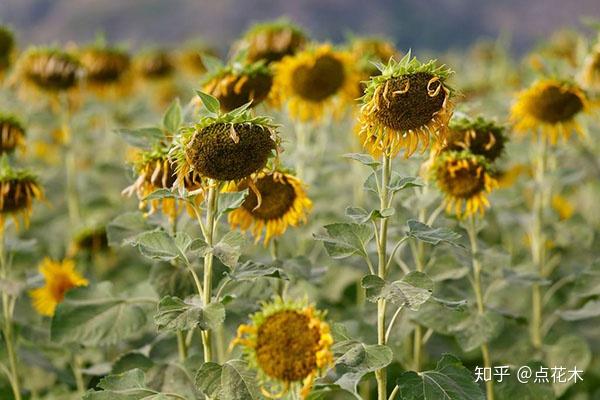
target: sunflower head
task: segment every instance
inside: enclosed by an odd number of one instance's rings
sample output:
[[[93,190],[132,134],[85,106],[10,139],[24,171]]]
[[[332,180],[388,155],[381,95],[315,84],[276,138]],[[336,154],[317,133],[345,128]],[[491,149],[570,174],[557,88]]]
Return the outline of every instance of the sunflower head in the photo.
[[[4,26],[0,26],[0,75],[4,71],[10,66],[11,58],[12,57],[15,45],[14,35],[8,28]]]
[[[206,57],[217,57],[217,51],[201,43],[188,44],[188,45],[179,52],[179,61],[184,69],[191,74],[198,75],[204,74],[207,70]]]
[[[248,109],[249,103],[228,113],[221,113],[218,99],[202,92],[198,92],[208,114],[200,118],[199,122],[194,125],[181,129],[172,152],[177,163],[177,186],[182,188],[182,178],[193,172],[203,177],[220,181],[237,181],[249,177],[253,174],[262,170],[273,153],[279,146],[279,139],[276,128],[268,117],[253,116]]]
[[[285,57],[275,65],[275,76],[272,94],[272,98],[276,104],[286,103],[292,117],[305,121],[312,120],[318,121],[323,115],[325,109],[330,109],[334,114],[338,114],[359,95],[356,83],[359,80],[354,58],[350,52],[334,50],[330,45],[321,45],[303,50],[292,56]]]
[[[529,88],[519,93],[511,111],[511,118],[517,132],[538,132],[549,138],[550,142],[555,144],[560,135],[567,140],[574,131],[583,136],[582,128],[576,120],[577,115],[589,109],[589,101],[585,92],[575,83],[546,78],[535,83]]]
[[[246,57],[249,62],[254,62],[262,60],[269,63],[281,60],[283,57],[294,54],[305,46],[308,41],[307,35],[302,29],[284,18],[278,20],[256,24],[249,29],[244,35],[240,47],[246,51]]]
[[[161,189],[169,189],[173,187],[177,178],[174,164],[169,158],[168,154],[169,150],[169,145],[164,143],[157,143],[152,150],[139,151],[134,154],[133,167],[134,173],[137,177],[134,183],[123,191],[123,194],[131,196],[134,192],[139,200],[139,208],[143,210],[147,210],[150,215],[160,210],[173,221],[178,216],[184,205],[176,199],[172,198],[167,198],[146,200],[146,198],[155,191]],[[187,191],[192,191],[198,190],[201,186],[201,178],[193,172],[191,172],[182,178],[182,183]],[[201,195],[196,199],[197,203],[202,201]]]
[[[45,258],[40,264],[39,271],[45,278],[44,286],[33,290],[30,293],[35,310],[41,315],[50,317],[53,316],[57,305],[63,300],[66,292],[75,287],[88,285],[88,281],[79,274],[75,269],[75,262],[70,259],[66,259],[61,262]]]
[[[387,63],[390,58],[398,56],[399,52],[391,42],[385,39],[377,37],[354,37],[350,43],[350,50],[358,61],[360,69],[367,79],[373,75],[379,75],[381,72],[372,62]]]
[[[600,91],[600,41],[590,53],[586,56],[583,67],[581,79],[586,88],[597,91]]]
[[[312,203],[308,197],[303,183],[296,177],[290,173],[282,171],[274,172],[260,172],[253,178],[254,186],[240,207],[229,214],[229,222],[232,227],[251,231],[257,243],[261,238],[265,229],[264,244],[268,244],[271,238],[282,235],[289,226],[296,226],[305,222],[308,213],[312,207]],[[242,182],[237,184],[231,183],[225,190],[238,191],[248,189],[248,183]]]
[[[0,153],[12,153],[17,147],[21,149],[25,149],[25,130],[24,126],[17,117],[0,113]]]
[[[503,152],[506,141],[505,128],[492,121],[479,117],[472,119],[467,117],[453,118],[449,124],[449,129],[443,147],[443,151],[456,151],[467,150],[473,154],[483,156],[490,162],[495,161]]]
[[[289,302],[276,297],[272,302],[263,303],[260,311],[250,316],[251,324],[239,326],[237,335],[232,344],[242,346],[246,357],[251,365],[258,371],[262,392],[266,397],[275,398],[283,396],[289,391],[301,388],[300,392],[303,399],[310,392],[313,382],[332,362],[332,353],[331,348],[333,341],[329,326],[324,320],[324,314],[305,302]]]
[[[43,91],[52,93],[64,91],[74,88],[78,83],[82,71],[80,61],[72,55],[66,52],[56,48],[34,47],[22,54],[19,61],[19,69],[21,78],[31,86]]]
[[[365,148],[374,155],[378,156],[383,153],[394,156],[404,147],[407,158],[422,144],[422,152],[428,148],[430,133],[438,140],[443,139],[448,121],[451,115],[450,89],[445,83],[451,72],[446,66],[439,66],[433,61],[424,64],[413,58],[409,52],[400,62],[390,59],[387,65],[378,65],[382,75],[372,77],[368,82],[362,101],[359,130],[358,134]]]
[[[89,85],[101,87],[118,84],[122,82],[126,74],[129,70],[131,62],[130,57],[125,51],[117,48],[113,48],[102,45],[92,45],[81,50],[80,56],[80,60],[86,72],[86,80]]]
[[[141,53],[136,60],[136,68],[144,79],[151,81],[159,80],[168,78],[175,72],[174,64],[171,56],[168,52],[161,50],[154,50]]]
[[[71,253],[75,254],[82,251],[86,251],[92,253],[98,253],[109,249],[106,228],[104,225],[97,225],[95,226],[87,226],[77,232],[73,238],[71,249]]]
[[[444,194],[448,212],[454,212],[459,218],[477,213],[482,214],[489,205],[486,195],[496,187],[497,183],[493,177],[493,172],[488,162],[483,156],[475,155],[467,151],[448,151],[442,153],[435,159],[431,168],[431,177]]]
[[[3,225],[6,216],[12,216],[16,226],[19,226],[17,216],[21,215],[24,221],[26,226],[28,226],[34,200],[39,200],[43,198],[43,192],[39,184],[36,176],[27,170],[13,169],[8,163],[7,159],[3,157],[0,167],[0,223]]]
[[[218,99],[220,103],[222,111],[228,112],[240,107],[247,103],[251,102],[251,107],[254,107],[267,98],[272,86],[273,78],[271,73],[262,60],[253,64],[243,64],[235,62],[231,65],[223,66],[210,74],[205,80],[203,87],[204,91]]]

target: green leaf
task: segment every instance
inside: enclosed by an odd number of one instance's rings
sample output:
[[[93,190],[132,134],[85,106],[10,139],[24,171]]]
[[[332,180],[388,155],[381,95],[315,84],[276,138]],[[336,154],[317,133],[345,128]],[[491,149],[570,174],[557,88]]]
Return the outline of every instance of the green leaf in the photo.
[[[196,287],[188,269],[178,265],[173,265],[170,263],[155,263],[150,270],[149,282],[160,297],[163,297],[167,295],[174,295],[181,298],[185,298],[196,293]]]
[[[248,363],[244,360],[235,359],[227,362],[222,366],[221,381],[221,390],[219,400],[257,400],[261,398],[256,381],[256,374],[248,367]]]
[[[154,317],[154,321],[158,326],[159,330],[172,331],[179,331],[193,329],[197,327],[203,330],[211,329],[215,329],[223,323],[225,319],[225,309],[221,303],[210,303],[206,307],[198,296],[192,297],[185,300],[172,296],[166,296],[160,300],[157,311]]]
[[[393,172],[387,188],[393,193],[395,193],[402,190],[413,187],[420,187],[424,186],[419,177],[403,177]]]
[[[121,246],[129,243],[130,239],[138,234],[151,228],[146,219],[141,212],[130,212],[118,216],[107,225],[107,238],[110,246]]]
[[[114,363],[112,367],[111,374],[120,374],[133,369],[138,368],[142,370],[142,371],[146,371],[155,365],[153,361],[142,353],[136,351],[132,351],[123,355]]]
[[[177,97],[171,104],[165,113],[162,122],[164,127],[171,133],[176,133],[181,125],[183,119],[182,115],[182,111],[179,99]]]
[[[316,389],[313,389],[310,394],[306,398],[306,400],[356,400],[356,396],[352,393],[339,387],[339,385],[329,385],[325,386],[320,386]]]
[[[600,316],[600,300],[591,300],[586,303],[582,308],[574,310],[568,310],[560,312],[559,314],[562,319],[569,321],[575,321],[587,319],[596,317]]]
[[[242,248],[246,242],[246,237],[238,231],[230,231],[224,235],[218,243],[214,246],[213,253],[223,264],[233,269],[237,264],[240,256]]]
[[[374,159],[371,155],[367,154],[355,153],[348,153],[343,155],[343,157],[357,161],[364,165],[365,165],[373,169],[373,170],[377,170],[380,164],[380,162]]]
[[[192,240],[188,234],[184,232],[179,232],[174,236],[161,229],[144,232],[132,238],[130,242],[133,246],[138,247],[143,256],[153,259],[157,259],[163,261],[171,261],[175,259],[179,259],[187,263],[188,258],[187,253],[192,250],[204,254],[208,251],[208,247],[203,240],[197,238]]]
[[[209,94],[203,92],[198,90],[196,90],[196,94],[197,94],[208,111],[214,114],[219,114],[220,110],[220,105],[219,100]]]
[[[374,302],[382,298],[399,306],[407,305],[410,309],[415,311],[431,297],[433,290],[433,282],[426,274],[416,271],[412,271],[400,280],[388,284],[381,278],[375,275],[367,275],[362,280],[362,285],[366,290],[367,299]]]
[[[266,265],[249,260],[232,268],[232,271],[228,275],[230,279],[238,281],[243,281],[252,280],[263,277],[279,277],[281,273],[280,269],[273,265]]]
[[[218,217],[225,214],[240,207],[243,203],[245,199],[248,194],[248,189],[237,192],[230,192],[220,193],[218,199]]]
[[[336,384],[342,388],[353,393],[357,394],[357,386],[362,377],[367,374],[374,371],[385,367],[391,363],[393,358],[393,352],[389,347],[382,345],[369,345],[353,340],[346,340],[335,344],[333,350],[338,356],[335,365]]]
[[[576,368],[585,371],[590,364],[592,358],[592,354],[589,345],[585,339],[576,335],[564,335],[546,351],[546,364],[552,367],[563,367],[567,369],[566,374],[566,378],[568,378],[567,371]],[[553,382],[554,393],[559,397],[563,395],[575,381],[566,379],[566,382]]]
[[[222,366],[213,362],[208,362],[203,364],[196,374],[195,379],[196,386],[204,396],[211,398],[217,398],[221,387],[221,382]]]
[[[473,311],[469,316],[451,328],[451,332],[453,332],[459,344],[463,351],[468,352],[477,349],[484,343],[488,343],[500,333],[503,323],[503,318],[498,314],[487,310],[483,315]]]
[[[512,368],[510,370],[510,377],[506,378],[505,377],[501,383],[496,382],[494,385],[495,392],[497,400],[555,400],[556,398],[551,383],[541,382],[532,383],[535,378],[535,371],[538,371],[543,365],[538,362],[531,362],[526,364],[533,372],[533,376],[530,378],[529,383],[520,383],[517,378],[518,369]],[[547,376],[551,376],[549,371]]]
[[[335,223],[323,227],[327,230],[327,235],[315,235],[315,239],[322,241],[329,255],[335,259],[342,259],[356,254],[366,258],[367,254],[366,245],[374,236],[372,229],[369,225],[350,223]]]
[[[147,127],[149,128],[129,129],[125,128],[117,129],[116,132],[129,144],[135,147],[149,150],[166,138],[161,129],[154,127]]]
[[[419,310],[414,317],[417,322],[425,327],[429,328],[436,332],[446,335],[452,335],[456,330],[456,326],[460,325],[465,319],[469,317],[467,310],[459,308],[447,308],[442,304],[432,299],[424,304]]]
[[[161,188],[154,191],[146,196],[141,200],[146,201],[156,200],[169,199],[173,199],[185,201],[190,201],[190,199],[179,195],[178,191],[173,190],[165,188]]]
[[[348,207],[345,211],[346,215],[357,223],[362,224],[374,220],[391,217],[396,211],[392,208],[388,208],[381,210],[375,209],[368,212],[364,209],[359,207]]]
[[[63,301],[58,305],[51,323],[51,340],[60,343],[77,343],[87,346],[95,346],[112,344],[138,334],[146,322],[146,313],[134,299],[129,298],[125,295],[121,297],[115,296],[112,291],[112,282],[103,282],[92,286],[76,288],[68,291]]]
[[[407,221],[409,230],[407,234],[408,236],[430,244],[437,245],[442,242],[444,242],[456,246],[461,246],[456,242],[462,235],[445,228],[434,228],[430,226],[413,219]]]
[[[399,388],[399,397],[403,400],[485,400],[485,396],[479,387],[475,382],[471,372],[464,367],[458,358],[448,354],[444,354],[434,370],[424,371],[418,374],[412,371],[403,373],[397,380],[397,384]]]

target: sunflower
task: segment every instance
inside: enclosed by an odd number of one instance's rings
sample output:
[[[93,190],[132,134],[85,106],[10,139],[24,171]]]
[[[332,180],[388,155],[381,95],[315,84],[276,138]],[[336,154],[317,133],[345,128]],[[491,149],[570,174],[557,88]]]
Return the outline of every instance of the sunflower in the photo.
[[[171,55],[167,52],[162,50],[146,51],[139,55],[136,60],[136,68],[144,79],[151,81],[162,80],[171,77],[175,70],[173,61]]]
[[[39,272],[45,277],[45,285],[30,292],[34,308],[40,315],[52,317],[54,315],[56,307],[63,299],[66,292],[75,287],[84,286],[88,286],[88,281],[79,274],[75,269],[75,262],[70,259],[66,259],[61,262],[51,260],[50,258],[45,258],[41,263],[39,267]]]
[[[324,320],[326,314],[303,302],[291,302],[276,298],[270,302],[263,303],[260,311],[250,316],[251,324],[238,326],[237,335],[231,345],[242,345],[246,357],[252,367],[258,371],[262,394],[269,398],[280,398],[290,391],[300,389],[301,397],[305,398],[311,390],[314,381],[332,362],[333,355],[331,349],[333,342],[329,326]]]
[[[24,151],[25,145],[25,130],[23,125],[15,116],[11,115],[0,114],[0,153],[12,153],[17,147]]]
[[[257,24],[251,27],[243,36],[240,47],[246,51],[246,58],[249,63],[263,60],[267,63],[275,62],[280,60],[284,57],[294,54],[305,46],[308,41],[307,36],[303,30],[286,19],[280,19],[278,20]]]
[[[7,28],[3,26],[0,26],[0,79],[4,72],[9,68],[14,50],[15,44],[14,36],[12,32]]]
[[[504,127],[498,125],[492,121],[479,117],[472,119],[467,117],[453,118],[449,124],[448,134],[445,141],[442,145],[442,151],[456,151],[467,150],[476,155],[480,155],[484,157],[490,162],[495,161],[503,152],[507,138],[504,131]]]
[[[79,82],[82,70],[80,62],[72,55],[66,52],[56,48],[35,47],[28,50],[20,57],[18,65],[19,75],[29,86],[40,90],[44,92],[55,93],[69,90],[75,88]]]
[[[206,57],[217,57],[217,51],[201,43],[189,43],[179,53],[178,58],[181,65],[187,72],[193,75],[199,75],[204,74],[207,70],[207,66],[205,61]]]
[[[554,210],[558,215],[561,220],[569,219],[575,214],[575,209],[572,203],[565,197],[559,194],[554,194],[551,199],[551,205]]]
[[[273,82],[272,74],[262,61],[253,64],[245,65],[236,62],[231,65],[225,66],[211,73],[205,80],[203,87],[204,91],[218,99],[220,103],[222,111],[229,112],[251,101],[251,107],[255,107],[267,98],[271,89]]]
[[[109,88],[117,88],[126,82],[126,76],[129,71],[131,62],[130,57],[126,52],[120,49],[116,48],[107,47],[103,45],[94,45],[85,48],[80,51],[80,60],[86,72],[86,82],[92,88],[102,93]]]
[[[515,125],[515,130],[522,133],[531,132],[539,132],[548,138],[552,144],[556,144],[558,137],[562,136],[565,140],[569,138],[573,131],[580,135],[584,134],[580,125],[576,120],[577,115],[583,112],[587,112],[589,108],[589,103],[586,93],[574,83],[548,78],[535,83],[529,88],[519,93],[511,111],[511,119]]]
[[[445,196],[446,208],[447,212],[454,212],[458,218],[469,216],[478,212],[483,215],[485,208],[490,206],[485,194],[497,187],[497,182],[493,176],[493,172],[488,162],[483,156],[475,155],[466,151],[447,151],[440,154],[434,161],[430,170],[431,176]]]
[[[75,254],[81,251],[87,251],[91,253],[98,253],[106,250],[109,248],[108,243],[108,239],[105,225],[99,225],[97,226],[87,226],[77,232],[73,238],[70,254]]]
[[[159,144],[152,150],[138,152],[134,155],[133,168],[137,178],[133,184],[123,190],[122,194],[129,196],[135,193],[139,200],[139,209],[148,209],[148,213],[152,214],[160,210],[169,217],[171,221],[175,220],[183,206],[189,207],[187,203],[183,204],[178,200],[174,198],[166,198],[146,200],[149,195],[155,191],[161,189],[168,189],[172,188],[176,180],[176,173],[174,165],[168,156],[169,146],[164,144]],[[195,191],[201,188],[201,178],[196,174],[192,172],[182,179],[185,189],[189,191]],[[200,203],[202,200],[202,196],[196,196],[195,202]],[[193,216],[193,211],[189,209],[188,210]]]
[[[364,147],[375,156],[386,154],[394,157],[401,149],[405,149],[405,157],[411,156],[420,145],[423,153],[427,148],[432,134],[440,143],[444,139],[446,127],[451,115],[451,90],[446,85],[446,80],[451,72],[446,66],[436,66],[435,61],[423,64],[411,56],[410,51],[400,62],[390,59],[387,65],[379,65],[381,75],[372,77],[368,83],[363,98],[358,128],[358,135]]]
[[[251,190],[242,205],[237,209],[231,212],[228,217],[230,225],[234,228],[240,228],[243,232],[250,229],[257,243],[266,227],[264,242],[266,246],[272,237],[283,235],[289,226],[297,226],[306,221],[306,216],[312,207],[312,202],[307,196],[304,185],[298,178],[288,173],[276,171],[278,172],[261,172],[255,176],[255,189],[258,194]],[[249,186],[245,183],[231,184],[225,189],[231,191],[241,191]]]
[[[391,58],[399,55],[398,51],[390,41],[376,37],[356,37],[351,40],[349,48],[351,52],[358,61],[358,68],[360,72],[360,81],[359,85],[361,95],[366,88],[365,82],[369,80],[371,76],[381,75],[381,71],[373,64],[374,62],[387,63]]]
[[[38,182],[37,177],[27,170],[22,170],[14,169],[9,165],[7,160],[3,157],[0,169],[0,223],[3,227],[6,215],[12,216],[16,226],[19,226],[18,216],[21,215],[24,221],[26,228],[29,224],[29,220],[32,210],[33,201],[43,199],[43,192]]]
[[[250,178],[252,174],[261,171],[273,154],[274,150],[278,152],[280,140],[277,131],[270,118],[259,116],[253,116],[248,109],[249,104],[227,113],[221,113],[218,99],[200,91],[206,110],[212,110],[210,114],[201,117],[199,122],[192,126],[182,128],[175,139],[175,143],[171,151],[177,164],[177,181],[176,186],[181,189],[184,185],[182,180],[191,173],[210,179],[218,181],[239,181]]]
[[[325,110],[331,110],[335,115],[339,115],[359,94],[356,83],[360,79],[355,67],[355,61],[350,52],[334,50],[331,45],[319,45],[299,52],[292,56],[287,56],[274,66],[274,80],[272,92],[273,102],[278,105],[286,104],[291,116],[302,121],[314,120],[319,121],[322,117]]]
[[[581,80],[585,87],[591,90],[600,91],[600,43],[598,43],[590,53],[586,57],[584,62],[583,69],[581,75]]]

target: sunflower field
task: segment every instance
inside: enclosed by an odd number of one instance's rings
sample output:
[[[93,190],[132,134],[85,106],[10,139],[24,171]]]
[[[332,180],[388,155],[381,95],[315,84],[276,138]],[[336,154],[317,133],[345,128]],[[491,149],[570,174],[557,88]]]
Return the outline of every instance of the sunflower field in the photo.
[[[10,26],[0,26],[0,400],[166,400],[349,399],[382,400],[600,400],[600,30],[590,34],[562,30],[517,60],[503,40],[479,42],[466,51],[431,54],[399,49],[386,38],[353,36],[344,43],[321,42],[287,19],[254,24],[223,54],[199,41],[166,48],[150,47],[135,51],[106,40],[50,46],[20,46]]]

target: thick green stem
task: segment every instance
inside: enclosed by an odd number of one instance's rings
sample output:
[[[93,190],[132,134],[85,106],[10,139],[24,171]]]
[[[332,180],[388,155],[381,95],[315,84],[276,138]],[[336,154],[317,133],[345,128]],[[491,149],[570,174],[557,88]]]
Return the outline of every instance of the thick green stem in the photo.
[[[546,201],[548,190],[546,187],[545,176],[546,171],[548,143],[546,138],[540,134],[539,137],[539,151],[536,158],[535,179],[535,192],[533,208],[533,217],[531,237],[530,238],[533,263],[538,273],[540,278],[544,278],[546,274],[545,267],[545,245],[546,239],[543,230],[543,213]],[[532,284],[532,310],[530,330],[532,345],[537,349],[541,348],[543,340],[541,330],[543,320],[542,289],[539,284]]]
[[[378,275],[381,279],[385,279],[387,262],[386,258],[387,248],[388,218],[383,218],[380,223],[378,249]],[[383,156],[382,174],[380,192],[380,210],[389,207],[390,200],[389,185],[391,173],[391,158],[387,155]],[[379,299],[377,303],[377,329],[378,345],[386,345],[386,332],[385,319],[386,303],[384,299]],[[375,375],[377,382],[377,386],[378,400],[387,400],[387,381],[386,368],[375,370]]]
[[[187,356],[187,346],[183,331],[177,331],[176,333],[178,348],[179,361],[182,363],[186,360]]]
[[[478,314],[482,316],[485,312],[485,307],[481,279],[481,275],[482,267],[477,255],[478,251],[477,236],[474,216],[471,216],[467,228],[470,243],[473,272],[473,287],[475,292]],[[484,368],[491,370],[492,366],[488,343],[483,343],[480,348],[481,350]],[[494,400],[493,380],[490,379],[485,382],[486,388],[486,400]]]
[[[82,365],[82,361],[79,355],[75,354],[73,357],[72,365],[73,376],[74,374],[77,390],[80,395],[83,395],[86,389],[81,369]]]
[[[77,187],[77,175],[76,154],[70,128],[70,116],[68,99],[60,98],[60,116],[61,128],[64,140],[64,156],[66,180],[66,198],[70,225],[72,229],[78,225],[80,221],[79,197]]]
[[[12,318],[13,311],[10,302],[10,296],[6,291],[2,291],[2,307],[4,320],[3,329],[3,334],[5,341],[7,356],[9,361],[10,375],[11,373],[10,382],[15,400],[21,400],[21,396],[20,383],[18,373],[18,367],[16,353],[14,345]],[[0,279],[6,280],[7,276],[6,257],[5,259],[4,222],[0,226]]]
[[[217,208],[218,187],[216,182],[210,182],[210,187],[208,191],[207,202],[207,206],[205,226],[206,228],[205,241],[209,247],[213,247],[213,239]],[[212,284],[213,262],[213,255],[210,251],[204,258],[203,294],[204,305],[207,305],[211,303],[212,299]],[[212,361],[212,337],[210,330],[202,331],[202,338],[205,363]]]

